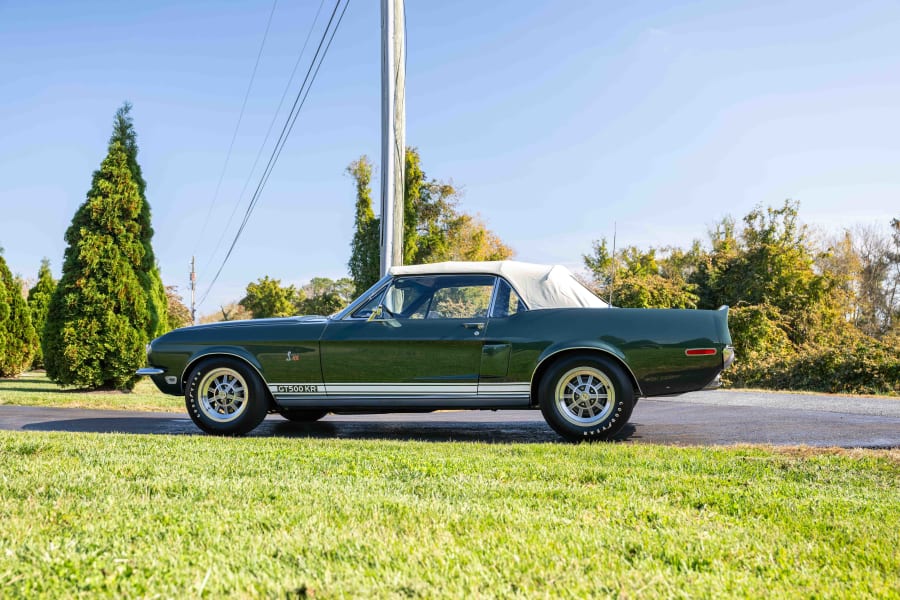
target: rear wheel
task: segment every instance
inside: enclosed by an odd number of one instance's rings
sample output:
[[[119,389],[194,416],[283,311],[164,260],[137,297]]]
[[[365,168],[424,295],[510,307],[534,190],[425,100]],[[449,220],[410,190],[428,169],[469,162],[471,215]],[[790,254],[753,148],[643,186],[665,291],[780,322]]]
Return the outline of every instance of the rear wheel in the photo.
[[[609,439],[621,430],[630,417],[635,401],[635,395],[631,382],[619,365],[606,358],[590,355],[573,355],[559,360],[548,369],[539,383],[539,402],[543,416],[550,426],[563,437],[570,441],[601,440]]]
[[[188,379],[185,396],[185,404],[191,418],[198,427],[207,433],[221,435],[242,435],[252,430],[260,424],[268,412],[269,400],[265,389],[258,375],[246,364],[238,360],[227,358],[215,358],[201,362],[192,372]]]
[[[319,420],[329,413],[328,411],[311,409],[293,409],[279,408],[278,411],[281,416],[290,421],[295,422],[311,423]]]

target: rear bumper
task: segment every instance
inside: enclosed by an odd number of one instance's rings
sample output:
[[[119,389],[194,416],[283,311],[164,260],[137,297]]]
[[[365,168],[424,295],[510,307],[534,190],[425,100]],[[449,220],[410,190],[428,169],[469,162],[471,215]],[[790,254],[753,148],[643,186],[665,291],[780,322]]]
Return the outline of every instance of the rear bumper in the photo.
[[[734,347],[729,345],[724,348],[722,352],[723,358],[723,365],[722,372],[733,364],[735,357]],[[722,386],[721,375],[721,370],[711,382],[706,385],[702,390],[714,390]]]
[[[701,390],[702,391],[714,390],[721,387],[722,383],[721,378],[721,374],[718,374],[714,379]]]
[[[723,370],[729,368],[734,361],[735,355],[734,347],[729,345],[723,349]]]

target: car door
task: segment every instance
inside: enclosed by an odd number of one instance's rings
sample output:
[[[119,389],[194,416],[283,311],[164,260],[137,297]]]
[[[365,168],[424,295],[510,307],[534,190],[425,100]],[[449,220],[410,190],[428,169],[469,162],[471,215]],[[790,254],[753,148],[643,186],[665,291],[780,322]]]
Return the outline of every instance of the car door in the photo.
[[[343,320],[330,322],[321,339],[320,346],[323,373],[328,397],[383,399],[388,404],[427,404],[438,400],[476,398],[484,335],[495,277],[491,275],[430,275],[422,276],[396,277],[372,306],[364,306]]]

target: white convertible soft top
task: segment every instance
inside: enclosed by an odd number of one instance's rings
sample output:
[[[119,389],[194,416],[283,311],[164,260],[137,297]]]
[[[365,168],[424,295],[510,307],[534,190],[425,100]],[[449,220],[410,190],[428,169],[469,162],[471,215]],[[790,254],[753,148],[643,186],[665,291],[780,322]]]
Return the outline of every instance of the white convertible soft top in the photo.
[[[513,287],[530,309],[581,307],[606,308],[608,304],[598,298],[579,282],[566,267],[559,265],[549,265],[508,261],[467,262],[455,261],[420,265],[396,266],[389,269],[392,275],[479,274],[489,274],[503,276]]]

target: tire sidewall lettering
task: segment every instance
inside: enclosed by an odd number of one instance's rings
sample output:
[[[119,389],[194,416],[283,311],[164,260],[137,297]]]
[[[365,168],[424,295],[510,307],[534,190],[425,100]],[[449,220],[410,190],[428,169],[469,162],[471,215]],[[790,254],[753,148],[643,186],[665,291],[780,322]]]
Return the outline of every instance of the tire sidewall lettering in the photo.
[[[262,422],[268,412],[268,403],[265,389],[261,380],[256,374],[253,369],[241,361],[230,358],[206,359],[191,372],[186,388],[185,399],[186,408],[193,422],[201,429],[207,433],[220,435],[242,435],[249,432]],[[218,367],[223,367],[233,370],[244,378],[248,385],[246,400],[249,408],[238,419],[225,423],[217,423],[208,418],[200,408],[200,391],[198,387],[205,374]]]

